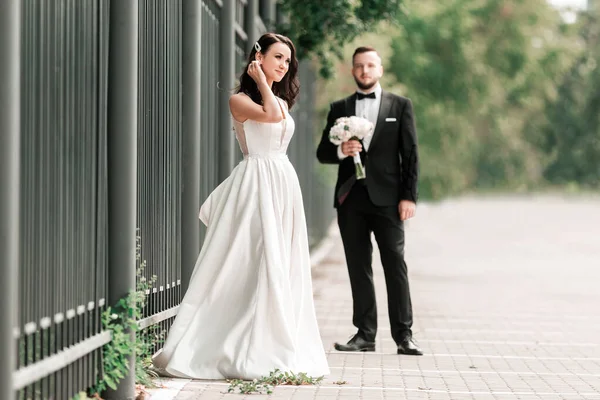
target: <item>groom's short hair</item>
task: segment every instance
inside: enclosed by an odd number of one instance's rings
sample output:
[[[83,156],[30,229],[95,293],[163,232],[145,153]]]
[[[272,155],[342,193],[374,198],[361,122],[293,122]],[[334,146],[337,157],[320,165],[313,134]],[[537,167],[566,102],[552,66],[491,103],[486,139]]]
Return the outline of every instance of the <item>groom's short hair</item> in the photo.
[[[356,48],[353,54],[352,59],[353,64],[354,62],[355,56],[359,54],[372,51],[377,53],[377,51],[374,47],[370,46],[361,46],[357,48]]]

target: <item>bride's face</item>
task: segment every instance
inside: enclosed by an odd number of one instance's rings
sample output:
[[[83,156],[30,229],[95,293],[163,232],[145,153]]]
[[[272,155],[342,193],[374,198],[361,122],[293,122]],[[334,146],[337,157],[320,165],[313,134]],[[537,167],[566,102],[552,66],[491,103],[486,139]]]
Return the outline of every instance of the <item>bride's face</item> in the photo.
[[[267,80],[278,82],[282,80],[289,68],[291,60],[291,50],[285,43],[277,42],[271,45],[265,53],[267,54],[257,53],[257,59],[261,62],[262,68]]]

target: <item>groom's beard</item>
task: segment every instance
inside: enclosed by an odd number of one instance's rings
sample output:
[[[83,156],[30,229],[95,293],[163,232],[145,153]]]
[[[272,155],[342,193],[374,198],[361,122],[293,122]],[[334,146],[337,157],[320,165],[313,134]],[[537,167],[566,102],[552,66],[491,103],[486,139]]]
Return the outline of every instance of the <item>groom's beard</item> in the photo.
[[[375,81],[368,84],[364,84],[361,82],[355,77],[354,78],[355,82],[359,89],[363,91],[367,91],[371,89],[376,85],[378,81],[376,79]]]

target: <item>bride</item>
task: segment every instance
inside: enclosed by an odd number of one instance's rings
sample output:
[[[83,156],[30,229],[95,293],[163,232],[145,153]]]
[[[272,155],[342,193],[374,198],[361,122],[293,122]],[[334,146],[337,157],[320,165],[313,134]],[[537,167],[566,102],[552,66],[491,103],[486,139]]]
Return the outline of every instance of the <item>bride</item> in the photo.
[[[298,91],[297,71],[298,64],[293,43],[285,36],[268,32],[256,42],[241,77],[238,91],[229,101],[236,136],[244,158],[234,169],[229,177],[212,192],[200,209],[200,218],[207,227],[206,237],[194,269],[189,286],[163,348],[153,359],[155,367],[170,375],[198,379],[253,379],[261,377],[276,369],[315,376],[328,375],[329,370],[318,328],[313,304],[307,231],[300,187],[296,172],[285,154],[294,130],[294,122],[288,111],[294,104]]]

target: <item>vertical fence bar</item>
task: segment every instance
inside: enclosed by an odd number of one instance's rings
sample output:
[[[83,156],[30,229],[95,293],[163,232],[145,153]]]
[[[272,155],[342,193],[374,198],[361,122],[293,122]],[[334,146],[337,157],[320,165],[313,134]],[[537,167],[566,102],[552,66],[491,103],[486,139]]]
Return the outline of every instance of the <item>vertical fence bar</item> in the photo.
[[[262,19],[267,31],[273,30],[275,22],[276,14],[276,0],[264,0],[260,2],[260,9],[259,11]]]
[[[138,0],[110,2],[108,106],[108,183],[109,267],[109,287],[108,300],[111,305],[127,295],[129,291],[135,289],[136,279],[135,269],[136,263],[136,210],[137,136],[138,54]],[[119,384],[116,391],[111,390],[104,394],[105,399],[127,399],[135,397],[135,356],[131,355],[129,361],[129,373]]]
[[[202,0],[183,0],[183,22],[182,99],[182,193],[181,228],[182,253],[181,258],[181,289],[184,294],[186,292],[200,247],[200,222],[197,216],[200,205],[200,140],[201,120],[200,116],[201,104],[201,68],[202,4]]]
[[[247,37],[247,41],[245,49],[247,53],[250,53],[255,42],[258,38],[256,22],[257,17],[259,8],[258,0],[248,0],[246,8],[245,18],[245,22]]]
[[[19,245],[19,192],[20,140],[20,42],[20,0],[0,1],[0,201],[0,261],[0,272],[2,276],[0,287],[0,363],[0,399],[14,399],[12,375],[16,365],[16,350],[13,330],[17,325]]]
[[[219,25],[220,44],[219,49],[220,66],[219,75],[220,89],[219,93],[220,115],[220,119],[219,132],[214,132],[217,134],[219,142],[219,182],[223,181],[230,173],[234,162],[232,124],[229,109],[229,104],[230,90],[234,86],[235,64],[235,0],[223,0],[223,3]]]

